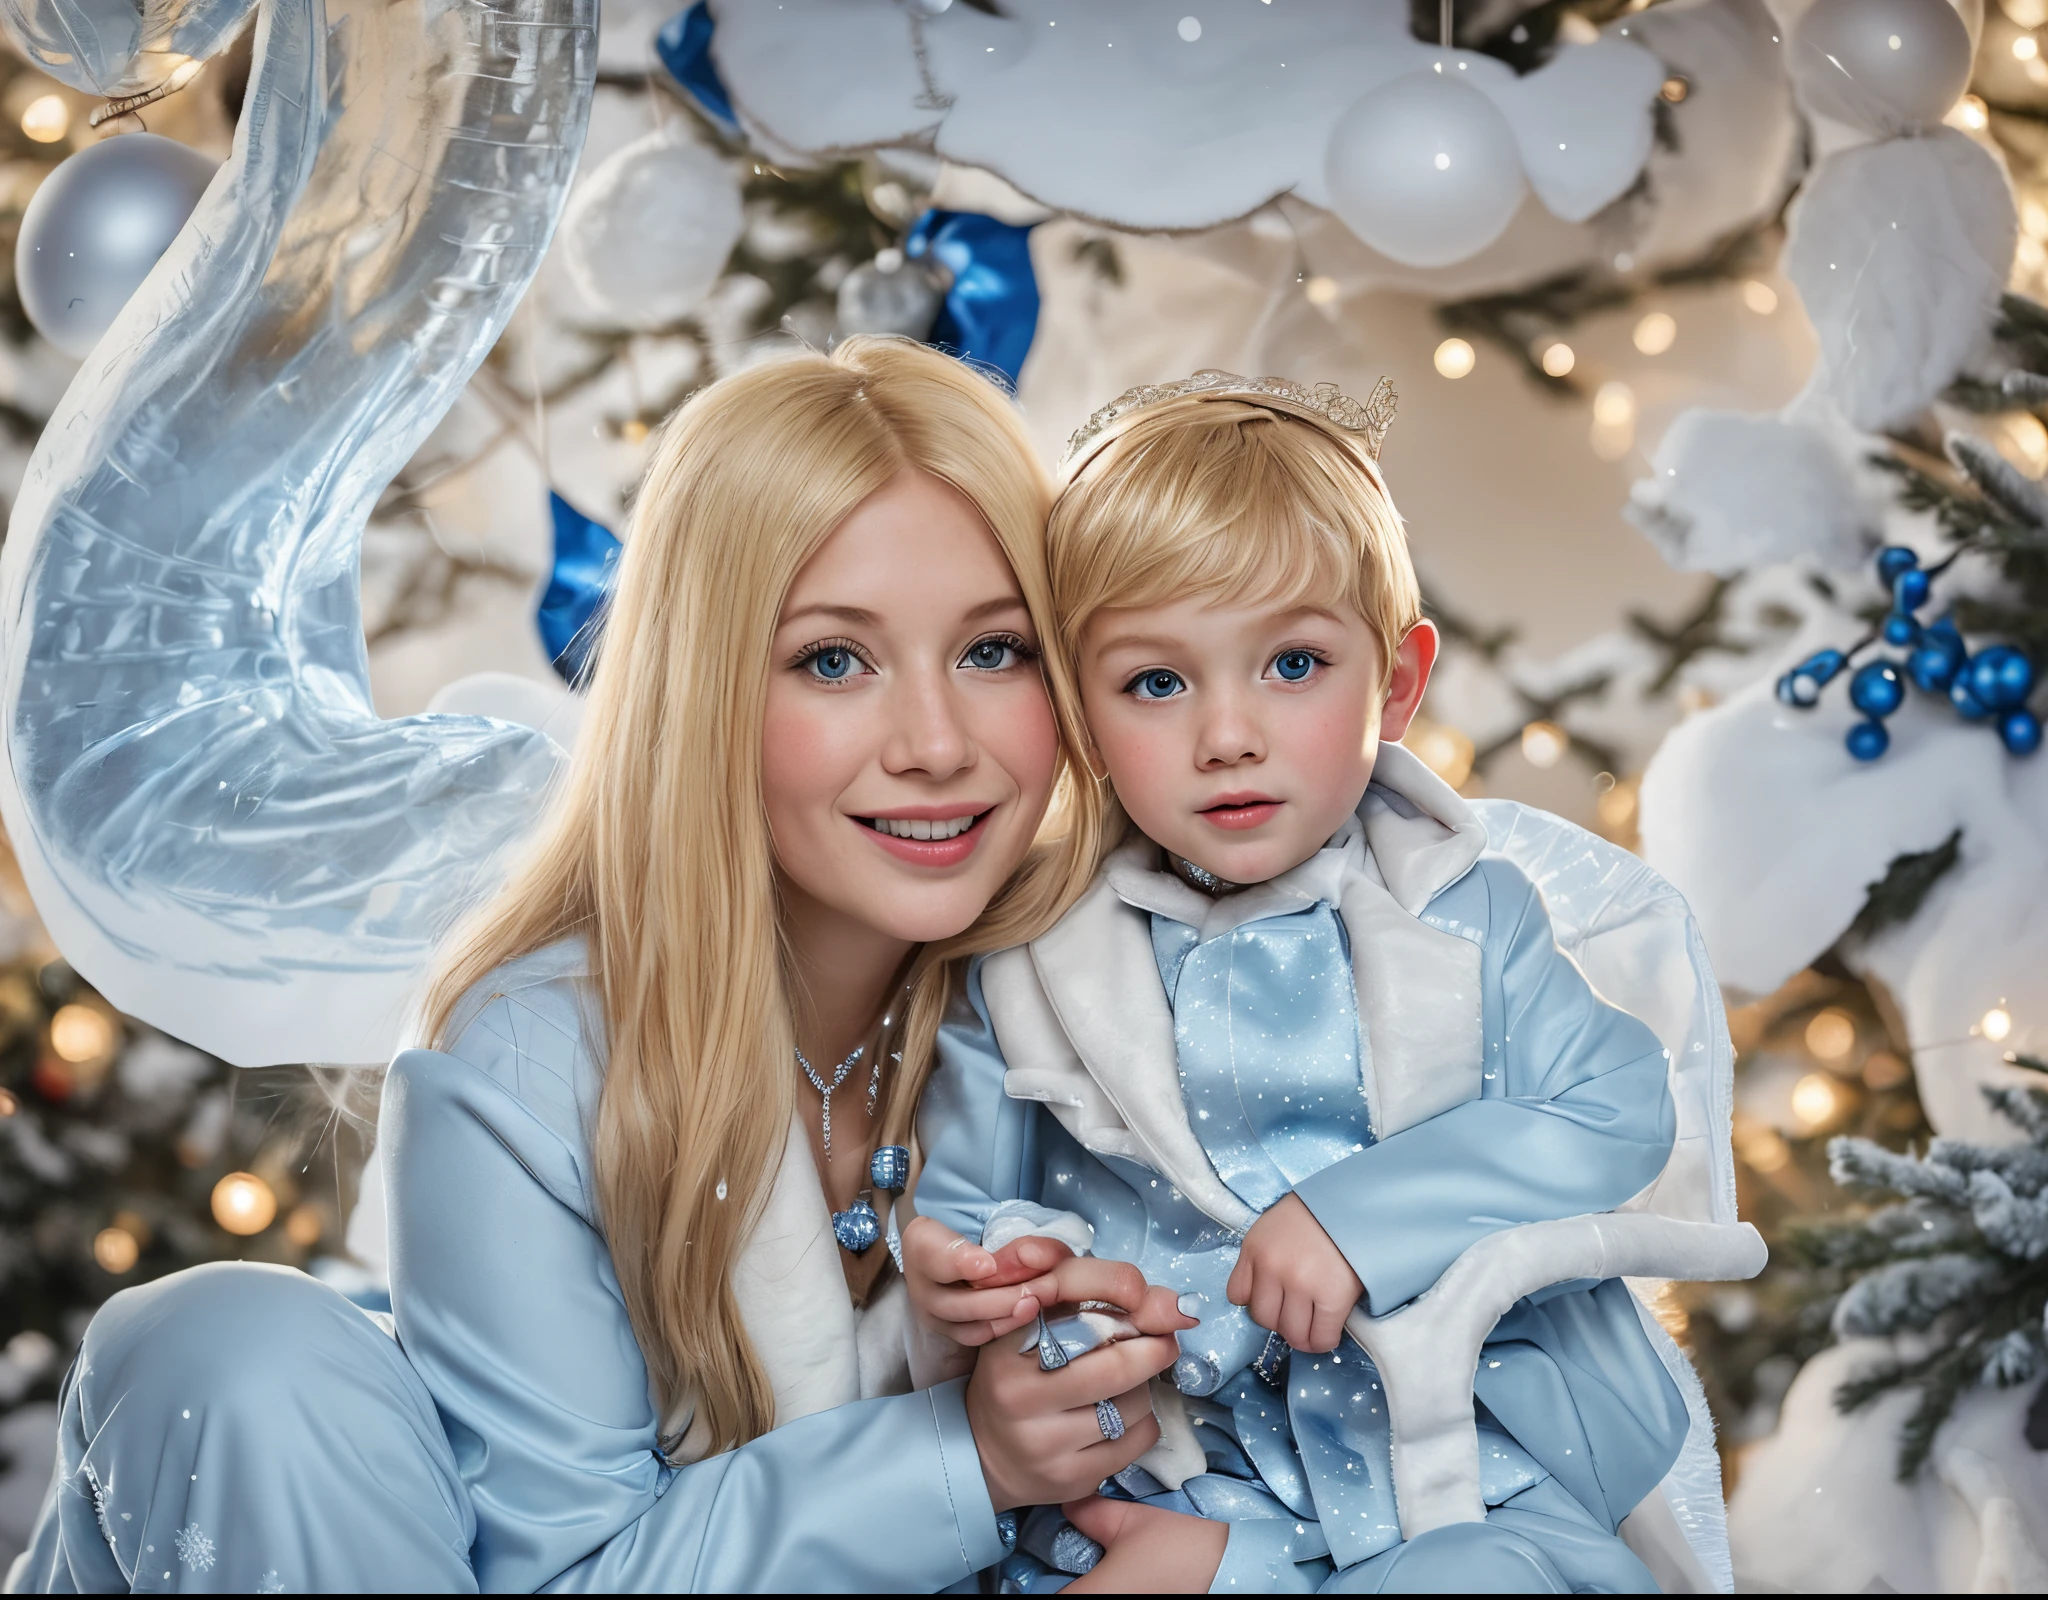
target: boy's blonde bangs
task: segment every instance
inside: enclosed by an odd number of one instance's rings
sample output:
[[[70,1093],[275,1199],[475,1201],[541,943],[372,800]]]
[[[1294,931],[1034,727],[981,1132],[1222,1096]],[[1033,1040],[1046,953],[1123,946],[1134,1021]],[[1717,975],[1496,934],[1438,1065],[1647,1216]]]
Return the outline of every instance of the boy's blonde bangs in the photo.
[[[1232,603],[1274,607],[1349,604],[1375,629],[1390,673],[1398,644],[1421,616],[1420,596],[1401,525],[1376,465],[1356,446],[1315,423],[1240,401],[1190,398],[1151,408],[1084,464],[1055,504],[1048,536],[1053,591],[1064,646],[1073,660],[1089,621],[1103,609],[1149,606],[1184,597],[1229,598]]]

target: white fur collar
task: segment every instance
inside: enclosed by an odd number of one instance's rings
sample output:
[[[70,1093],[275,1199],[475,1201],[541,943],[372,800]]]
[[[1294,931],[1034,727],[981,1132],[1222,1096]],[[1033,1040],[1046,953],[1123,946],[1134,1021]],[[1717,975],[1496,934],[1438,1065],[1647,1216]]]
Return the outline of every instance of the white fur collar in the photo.
[[[1213,902],[1158,867],[1158,848],[1140,837],[1115,852],[1093,885],[1057,925],[1026,948],[992,956],[983,968],[984,995],[1008,1066],[1005,1088],[1015,1098],[1042,1101],[1086,1149],[1135,1159],[1166,1176],[1213,1220],[1242,1231],[1254,1216],[1216,1174],[1188,1121],[1179,1083],[1172,1014],[1158,977],[1147,914],[1155,909],[1213,937],[1246,920],[1327,899],[1334,901],[1350,936],[1362,1024],[1361,1056],[1374,1134],[1382,1138],[1479,1094],[1483,1057],[1479,945],[1419,920],[1430,899],[1469,870],[1486,846],[1485,829],[1461,799],[1409,752],[1391,743],[1380,748],[1374,779],[1356,819],[1310,860],[1280,878]]]

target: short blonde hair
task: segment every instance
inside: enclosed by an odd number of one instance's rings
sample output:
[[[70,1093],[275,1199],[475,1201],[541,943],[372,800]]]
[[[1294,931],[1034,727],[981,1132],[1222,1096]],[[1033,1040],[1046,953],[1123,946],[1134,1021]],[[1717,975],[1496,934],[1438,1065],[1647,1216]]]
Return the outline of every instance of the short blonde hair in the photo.
[[[1092,617],[1105,608],[1143,607],[1190,595],[1251,604],[1347,603],[1375,629],[1383,651],[1383,678],[1391,674],[1399,644],[1422,616],[1421,597],[1402,524],[1378,466],[1359,437],[1293,414],[1238,399],[1188,396],[1146,407],[1096,452],[1082,459],[1053,507],[1047,550],[1061,646],[1069,665],[1078,666],[1080,642]]]

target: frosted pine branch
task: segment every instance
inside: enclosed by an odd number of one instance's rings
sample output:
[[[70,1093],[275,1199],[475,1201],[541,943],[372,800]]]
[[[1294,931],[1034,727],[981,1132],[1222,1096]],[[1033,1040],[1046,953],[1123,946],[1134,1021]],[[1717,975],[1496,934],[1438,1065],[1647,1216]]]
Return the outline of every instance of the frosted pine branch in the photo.
[[[1833,1318],[1834,1331],[1841,1337],[1882,1336],[1930,1328],[1940,1316],[1979,1296],[2000,1278],[2000,1269],[1993,1261],[1951,1253],[1932,1257],[1893,1262],[1870,1273],[1853,1284],[1838,1303]]]
[[[1960,1206],[1967,1204],[1967,1179],[1952,1168],[1887,1151],[1870,1140],[1839,1136],[1828,1143],[1829,1175],[1840,1185],[1888,1189],[1900,1194],[1922,1196]]]
[[[2018,1197],[2003,1177],[1992,1171],[1978,1171],[1969,1178],[1972,1216],[1986,1240],[2002,1253],[2024,1261],[2038,1260],[2048,1252],[2048,1201]]]

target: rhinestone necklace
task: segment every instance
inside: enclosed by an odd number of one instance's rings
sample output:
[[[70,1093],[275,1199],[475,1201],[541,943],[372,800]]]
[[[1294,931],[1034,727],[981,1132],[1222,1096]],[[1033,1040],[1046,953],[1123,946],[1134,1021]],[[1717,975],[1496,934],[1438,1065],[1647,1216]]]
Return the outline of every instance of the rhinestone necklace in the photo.
[[[827,1162],[831,1160],[832,1144],[831,1102],[833,1093],[842,1086],[867,1049],[864,1043],[856,1048],[835,1068],[830,1084],[825,1081],[799,1048],[794,1049],[795,1058],[809,1083],[820,1092],[822,1099],[822,1130],[824,1154]],[[867,1111],[872,1118],[876,1108],[881,1070],[881,1053],[878,1049],[875,1055],[867,1095]]]
[[[1185,882],[1213,897],[1235,892],[1243,886],[1212,873],[1193,862],[1167,850],[1166,856],[1171,869]]]

